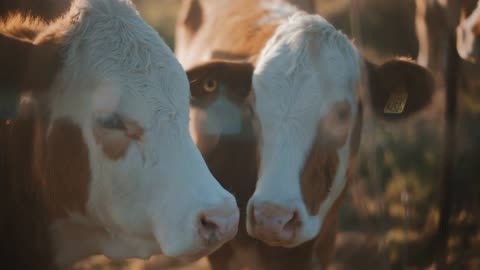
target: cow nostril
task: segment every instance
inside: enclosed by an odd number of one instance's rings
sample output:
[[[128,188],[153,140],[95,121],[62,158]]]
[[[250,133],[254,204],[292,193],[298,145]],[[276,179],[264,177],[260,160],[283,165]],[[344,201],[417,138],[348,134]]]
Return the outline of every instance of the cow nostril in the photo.
[[[260,205],[251,205],[249,208],[248,221],[250,226],[247,228],[248,232],[252,237],[257,238],[273,245],[277,245],[279,243],[286,243],[293,240],[296,236],[302,224],[302,221],[300,213],[298,209],[294,209],[280,205],[269,203],[263,203]]]
[[[210,232],[214,232],[219,228],[218,224],[214,222],[214,221],[210,219],[205,215],[201,215],[200,218],[200,225],[203,230]]]
[[[284,230],[289,231],[294,231],[298,229],[301,225],[301,222],[298,211],[296,210],[295,210],[290,220],[285,224],[284,229]]]
[[[227,207],[223,207],[211,209],[204,211],[198,215],[197,220],[197,224],[199,236],[205,241],[207,245],[211,245],[215,244],[229,240],[234,237],[237,231],[238,227],[239,215],[238,208],[227,205]]]
[[[199,233],[201,237],[206,243],[207,245],[211,245],[219,241],[221,236],[219,235],[220,233],[220,225],[215,220],[215,219],[210,217],[206,214],[200,214],[198,223],[199,229]]]

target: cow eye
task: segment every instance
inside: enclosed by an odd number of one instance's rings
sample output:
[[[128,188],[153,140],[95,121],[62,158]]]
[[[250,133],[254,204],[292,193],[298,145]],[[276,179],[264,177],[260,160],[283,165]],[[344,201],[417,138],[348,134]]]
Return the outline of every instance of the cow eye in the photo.
[[[109,115],[97,117],[96,121],[98,125],[102,127],[107,129],[118,130],[123,130],[125,129],[125,125],[120,116],[116,114],[111,114]]]
[[[208,79],[204,81],[204,83],[203,87],[206,92],[211,92],[215,91],[218,85],[218,82],[216,80],[212,79]]]

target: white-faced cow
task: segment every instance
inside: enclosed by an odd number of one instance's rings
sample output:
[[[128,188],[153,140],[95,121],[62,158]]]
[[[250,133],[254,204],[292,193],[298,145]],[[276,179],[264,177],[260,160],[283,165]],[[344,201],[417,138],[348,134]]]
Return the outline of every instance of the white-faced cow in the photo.
[[[416,0],[416,26],[417,36],[419,43],[418,63],[435,71],[439,71],[445,68],[447,51],[447,43],[450,37],[456,33],[456,45],[459,55],[466,60],[476,62],[480,57],[480,2],[477,0]]]
[[[286,3],[272,5],[267,1],[192,1],[184,1],[177,25],[177,57],[188,70],[192,94],[191,131],[214,176],[229,190],[236,195],[242,215],[238,236],[209,257],[214,269],[326,269],[334,249],[338,210],[353,174],[356,155],[359,147],[363,108],[369,107],[377,117],[393,121],[403,119],[424,107],[430,100],[433,90],[433,78],[427,70],[407,60],[394,59],[378,66],[366,62],[348,38],[320,16],[307,14]]]
[[[235,235],[238,221],[238,210],[234,197],[223,189],[210,173],[189,133],[189,84],[185,73],[171,51],[155,31],[145,23],[128,0],[76,0],[66,15],[47,25],[35,19],[13,15],[0,24],[0,94],[21,92],[23,96],[17,119],[3,120],[0,125],[0,145],[1,212],[0,223],[2,264],[7,260],[15,265],[12,269],[49,269],[66,266],[77,259],[96,254],[104,254],[112,258],[145,257],[160,253],[175,257],[197,257],[207,254]]]

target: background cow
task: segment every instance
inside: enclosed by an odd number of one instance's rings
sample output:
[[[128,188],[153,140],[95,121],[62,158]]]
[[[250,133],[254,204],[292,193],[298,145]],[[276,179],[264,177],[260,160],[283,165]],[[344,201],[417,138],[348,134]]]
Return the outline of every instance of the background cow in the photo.
[[[2,182],[1,195],[1,257],[10,259],[2,266],[11,269],[50,269],[67,266],[75,260],[94,254],[104,254],[113,258],[139,257],[146,258],[158,252],[169,256],[193,258],[207,254],[235,235],[238,221],[238,211],[234,198],[215,181],[189,135],[188,128],[188,110],[189,94],[187,77],[171,51],[152,28],[145,23],[127,0],[77,0],[66,15],[47,25],[37,19],[13,15],[0,24],[0,74],[9,76],[2,76],[1,84],[2,92],[15,91],[23,93],[18,119],[3,120],[0,124],[0,178]]]
[[[463,59],[473,61],[477,60],[480,56],[479,49],[480,44],[479,41],[480,9],[478,0],[436,0],[432,1],[422,0],[416,0],[416,28],[419,45],[418,60],[419,64],[437,71],[442,71],[445,67],[447,43],[451,35],[456,34],[456,40],[458,53]]]
[[[187,68],[193,97],[191,130],[212,172],[226,188],[236,194],[247,229],[241,228],[238,237],[209,257],[214,269],[317,269],[326,267],[333,251],[338,210],[353,172],[360,139],[363,106],[372,109],[376,115],[389,120],[397,120],[408,116],[422,108],[429,102],[433,89],[433,80],[429,72],[407,60],[395,59],[378,66],[367,63],[365,69],[360,55],[347,38],[321,17],[299,13],[296,8],[285,3],[272,5],[268,2],[244,1],[232,3],[208,1],[185,1],[178,20],[176,47],[180,62]],[[253,72],[253,93],[249,98],[245,92],[250,88],[249,72]],[[369,78],[368,87],[363,79],[362,72]]]

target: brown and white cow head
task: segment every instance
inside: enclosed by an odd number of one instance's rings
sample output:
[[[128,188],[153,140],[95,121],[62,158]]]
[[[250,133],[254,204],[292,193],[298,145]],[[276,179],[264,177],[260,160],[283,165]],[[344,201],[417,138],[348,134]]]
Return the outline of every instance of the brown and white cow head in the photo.
[[[16,72],[7,71],[14,75],[3,82],[10,88],[46,88],[35,96],[46,125],[46,147],[37,151],[47,151],[45,186],[46,197],[52,194],[60,194],[52,203],[53,219],[52,231],[60,258],[60,264],[74,258],[72,248],[90,249],[81,254],[101,253],[114,258],[137,257],[148,257],[155,253],[162,253],[169,256],[195,256],[208,253],[235,235],[238,221],[238,210],[233,196],[224,190],[212,176],[189,134],[189,84],[185,73],[171,51],[154,30],[143,21],[128,0],[78,0],[65,17],[47,27],[32,40],[16,38],[10,22],[0,27],[2,46],[17,50],[14,57],[7,51],[0,52],[8,65],[16,68]],[[85,195],[72,197],[62,195],[72,185]],[[68,190],[72,195],[76,190]],[[61,167],[70,164],[71,168]],[[68,234],[73,230],[76,235]]]
[[[383,119],[393,121],[405,118],[424,107],[430,100],[433,89],[433,78],[427,70],[407,60],[395,59],[378,66],[364,62],[348,38],[319,16],[298,13],[280,25],[259,56],[252,77],[253,87],[252,100],[247,99],[246,103],[238,103],[237,108],[247,108],[250,101],[255,117],[249,118],[256,130],[258,144],[259,176],[254,194],[249,201],[247,211],[247,230],[250,235],[274,246],[293,247],[312,239],[319,234],[324,224],[334,219],[340,199],[345,192],[350,176],[354,171],[354,159],[358,150],[362,123],[362,107],[370,107],[373,113]],[[207,105],[199,107],[203,117],[191,129],[200,142],[207,141],[207,149],[216,143],[211,137],[219,134],[204,132],[212,117],[226,117],[235,123],[238,117],[231,117],[222,110],[217,112],[209,107],[211,102],[217,102],[219,95],[247,95],[246,91],[251,90],[248,68],[239,69],[227,61],[216,60],[195,67],[187,72],[195,95],[205,97]],[[223,77],[215,74],[224,73]],[[225,103],[225,108],[232,105]]]
[[[386,119],[394,120],[403,118],[420,109],[429,102],[433,89],[432,77],[426,70],[410,62],[402,60],[392,60],[379,67],[365,64],[370,86],[364,87],[362,58],[349,39],[320,16],[298,13],[280,25],[259,56],[252,80],[255,97],[255,111],[259,121],[260,157],[260,169],[256,190],[249,202],[247,228],[249,234],[273,246],[293,247],[312,239],[319,234],[329,212],[333,210],[347,187],[349,176],[353,171],[353,162],[359,145],[363,104],[372,106],[372,111],[377,115],[384,115]],[[391,112],[400,114],[385,115],[383,109]]]
[[[478,2],[475,9],[468,15],[466,10],[462,10],[462,13],[459,26],[457,28],[457,49],[459,54],[463,59],[475,62],[480,58],[480,2]]]

